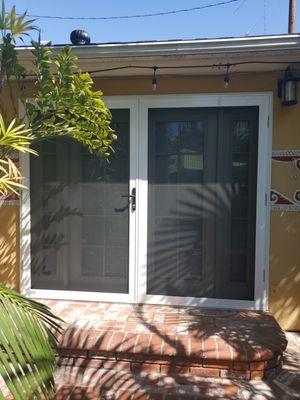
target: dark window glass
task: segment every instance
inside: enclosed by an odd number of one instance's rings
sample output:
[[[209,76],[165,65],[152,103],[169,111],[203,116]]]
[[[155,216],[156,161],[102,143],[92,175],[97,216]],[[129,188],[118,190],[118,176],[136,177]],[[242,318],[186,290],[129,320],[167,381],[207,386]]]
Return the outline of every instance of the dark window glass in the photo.
[[[128,194],[129,170],[129,110],[112,110],[113,121],[112,126],[118,136],[114,153],[108,162],[102,158],[91,155],[88,150],[73,141],[61,138],[37,145],[40,157],[31,157],[31,214],[32,236],[31,250],[32,258],[32,287],[41,289],[72,290],[105,292],[128,293],[128,240],[129,220],[127,200],[121,196]]]
[[[148,177],[149,183],[147,290],[147,294],[250,300],[254,298],[256,189],[257,151],[257,130],[258,110],[254,107],[247,108],[187,109],[157,109],[149,110],[149,144]]]

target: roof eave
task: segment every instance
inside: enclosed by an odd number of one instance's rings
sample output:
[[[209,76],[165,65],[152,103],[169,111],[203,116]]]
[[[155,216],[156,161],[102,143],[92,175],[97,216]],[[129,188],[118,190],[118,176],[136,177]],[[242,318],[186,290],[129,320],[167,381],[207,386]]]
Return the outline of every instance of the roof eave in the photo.
[[[74,54],[80,59],[111,58],[123,58],[134,57],[143,58],[159,56],[210,55],[239,53],[240,55],[252,53],[287,51],[300,51],[300,34],[288,35],[264,36],[235,38],[213,39],[180,40],[176,41],[144,42],[122,43],[109,43],[84,46],[72,46]],[[21,61],[31,60],[32,56],[30,47],[19,47],[18,51]],[[59,51],[63,46],[54,46],[50,47],[55,51]]]

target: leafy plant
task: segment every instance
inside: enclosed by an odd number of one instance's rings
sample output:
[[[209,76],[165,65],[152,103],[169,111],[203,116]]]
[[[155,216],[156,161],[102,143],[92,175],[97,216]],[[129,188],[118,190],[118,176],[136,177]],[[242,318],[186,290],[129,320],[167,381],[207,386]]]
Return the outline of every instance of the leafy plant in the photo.
[[[8,13],[6,10],[5,2],[6,1],[2,0],[2,8],[0,18],[0,29],[2,32],[2,37],[9,35],[15,43],[18,38],[21,38],[34,28],[32,24],[35,20],[26,20],[26,12],[18,16],[16,14],[16,9],[14,5]]]
[[[53,374],[55,363],[53,348],[56,348],[56,342],[53,332],[59,330],[59,319],[52,314],[48,307],[32,300],[25,298],[14,291],[3,286],[0,286],[0,374],[3,378],[10,392],[15,400],[36,399],[48,399],[54,396],[54,385]],[[4,399],[4,393],[0,389],[0,400]]]
[[[35,140],[59,136],[69,136],[89,149],[91,153],[107,158],[112,151],[112,143],[117,137],[110,126],[111,122],[111,114],[101,98],[101,91],[92,91],[93,81],[88,73],[82,73],[76,64],[77,58],[73,55],[69,46],[65,46],[58,55],[37,42],[33,42],[36,72],[37,72],[37,92],[33,103],[25,100],[26,115],[33,133]]]
[[[17,189],[26,188],[21,182],[22,178],[17,165],[12,157],[13,154],[17,155],[17,152],[25,152],[34,154],[38,154],[29,147],[33,138],[31,133],[31,129],[25,129],[25,124],[17,125],[16,127],[16,119],[14,119],[6,129],[6,127],[2,116],[0,113],[0,195],[5,196],[12,192],[18,194]]]
[[[33,42],[33,54],[36,73],[36,94],[32,102],[24,100],[28,128],[18,118],[10,78],[14,77],[21,91],[25,70],[18,60],[18,54],[15,47],[16,41],[34,30],[33,20],[28,20],[25,13],[17,15],[14,6],[8,13],[2,0],[2,10],[0,14],[0,94],[2,93],[4,84],[8,85],[11,102],[14,108],[15,118],[8,123],[3,110],[0,116],[0,199],[25,188],[16,160],[19,151],[36,154],[30,147],[33,142],[59,136],[68,136],[84,145],[94,154],[107,158],[112,150],[112,144],[116,137],[110,126],[111,114],[101,98],[102,92],[92,90],[93,81],[90,76],[81,72],[69,47],[65,47],[58,55],[36,42]],[[53,373],[55,366],[54,349],[56,345],[54,334],[59,330],[60,320],[52,314],[50,310],[42,304],[26,298],[6,287],[0,285],[0,375],[4,380],[8,390],[15,400],[52,399],[54,391]],[[0,387],[0,400],[4,400],[4,394]]]
[[[53,315],[47,307],[37,302],[27,299],[16,292],[10,289],[0,285],[0,373],[6,384],[7,388],[16,400],[35,399],[50,399],[53,395],[54,388],[53,373],[55,362],[53,350],[56,346],[54,333],[59,330],[59,319]],[[16,125],[15,119],[6,127],[2,116],[0,113],[0,195],[5,196],[24,187],[20,173],[12,155],[21,152],[36,154],[29,146],[34,138],[31,129],[25,129],[24,124]],[[0,387],[0,400],[5,399]]]
[[[24,67],[19,64],[17,54],[15,47],[16,42],[18,39],[23,40],[23,36],[26,35],[35,28],[33,24],[34,20],[30,20],[26,19],[26,12],[17,16],[15,6],[7,13],[4,0],[2,0],[2,8],[0,16],[0,29],[1,33],[0,46],[1,57],[0,66],[0,91],[2,90],[5,78],[9,79],[12,76],[16,77],[19,82],[25,72]]]
[[[49,399],[53,397],[54,389],[53,373],[55,362],[53,349],[56,345],[54,333],[59,330],[59,319],[53,315],[47,307],[32,300],[27,299],[16,292],[10,289],[0,285],[0,374],[4,381],[8,390],[15,400],[38,399]],[[26,129],[24,124],[18,123],[15,117],[6,127],[3,117],[0,113],[0,196],[5,197],[11,193],[16,193],[24,187],[19,169],[15,160],[19,152],[36,153],[29,147],[34,137],[30,128]],[[32,21],[26,19],[26,14],[17,16],[14,6],[7,14],[4,1],[3,0],[0,18],[0,30],[1,34],[0,49],[0,93],[2,92],[4,81],[8,81],[13,76],[19,84],[25,69],[19,64],[15,47],[16,40],[29,32],[33,28]],[[0,387],[0,400],[5,399],[3,391]]]

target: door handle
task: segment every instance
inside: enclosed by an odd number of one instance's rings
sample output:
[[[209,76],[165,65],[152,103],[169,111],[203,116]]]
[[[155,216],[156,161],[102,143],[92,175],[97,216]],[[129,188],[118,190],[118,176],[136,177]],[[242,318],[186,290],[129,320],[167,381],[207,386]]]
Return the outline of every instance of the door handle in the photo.
[[[132,194],[127,195],[123,195],[120,197],[125,197],[129,199],[129,201],[131,204],[131,210],[133,213],[136,209],[136,188],[132,188],[131,193]]]

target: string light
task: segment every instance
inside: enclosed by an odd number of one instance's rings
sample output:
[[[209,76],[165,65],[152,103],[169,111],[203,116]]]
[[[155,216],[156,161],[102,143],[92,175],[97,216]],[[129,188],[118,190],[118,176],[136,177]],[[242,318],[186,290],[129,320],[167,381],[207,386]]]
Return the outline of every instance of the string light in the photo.
[[[156,71],[159,70],[187,69],[217,68],[228,67],[230,68],[243,65],[261,65],[265,64],[274,65],[288,65],[299,64],[300,67],[300,61],[245,61],[243,62],[210,64],[186,65],[172,65],[156,66]],[[125,65],[119,66],[109,68],[92,70],[87,70],[81,72],[85,73],[93,74],[100,73],[109,72],[130,69],[153,70],[155,66],[140,65]],[[36,77],[36,73],[30,73],[28,74],[24,74],[25,77]]]
[[[226,68],[226,72],[224,78],[224,89],[227,89],[229,85],[229,71],[231,64],[228,64]]]
[[[155,91],[156,91],[157,87],[157,79],[156,74],[157,68],[156,64],[154,67],[153,65],[153,70],[152,85],[152,90]]]
[[[161,66],[155,65],[156,71],[158,70],[191,69],[196,69],[219,68],[217,69],[224,68],[230,68],[238,66],[247,65],[262,65],[266,64],[273,65],[279,65],[299,64],[300,67],[300,61],[256,61],[244,61],[232,63],[219,63],[207,64],[185,65],[165,65]],[[108,68],[103,69],[89,70],[83,72],[91,74],[129,69],[141,69],[145,70],[149,69],[153,70],[154,66],[140,65],[131,65],[126,65]],[[32,75],[26,75],[29,76],[34,76]]]
[[[191,65],[165,65],[161,66],[153,65],[155,66],[139,65],[126,65],[113,67],[109,68],[92,70],[83,71],[83,72],[91,74],[101,73],[131,69],[149,70],[153,70],[152,81],[152,90],[156,92],[157,86],[157,70],[192,69],[206,69],[210,68],[212,69],[216,68],[220,69],[222,68],[226,68],[224,79],[224,88],[227,89],[229,85],[230,81],[229,72],[230,68],[238,66],[247,65],[262,65],[266,64],[271,65],[291,65],[300,64],[300,61],[262,61],[256,61],[253,60],[249,61],[244,61],[231,63],[227,63]],[[36,74],[24,74],[23,77],[36,77]],[[282,71],[276,70],[278,72]]]

